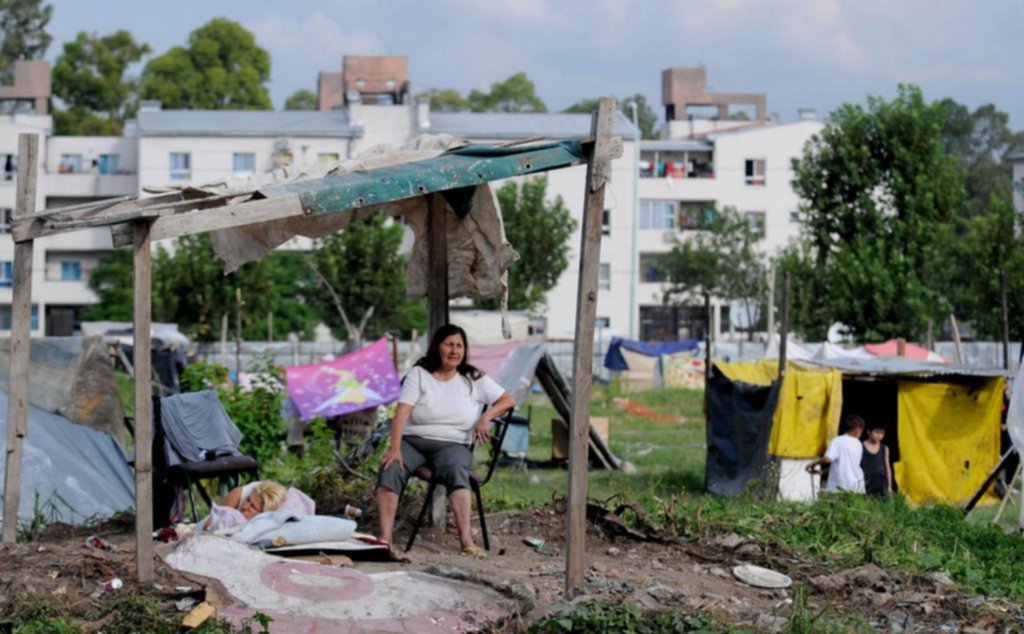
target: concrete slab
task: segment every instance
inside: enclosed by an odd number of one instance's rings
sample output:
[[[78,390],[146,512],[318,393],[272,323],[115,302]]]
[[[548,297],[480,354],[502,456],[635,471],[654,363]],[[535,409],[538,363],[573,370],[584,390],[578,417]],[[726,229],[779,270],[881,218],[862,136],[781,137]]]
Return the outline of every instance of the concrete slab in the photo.
[[[271,616],[270,632],[275,633],[335,632],[344,633],[471,632],[512,613],[516,607],[513,602],[490,588],[419,572],[395,571],[367,575],[356,570],[288,560],[266,554],[226,538],[212,535],[197,535],[179,544],[164,560],[175,569],[210,577],[220,581],[236,603],[220,609],[218,615],[238,625],[258,612]]]

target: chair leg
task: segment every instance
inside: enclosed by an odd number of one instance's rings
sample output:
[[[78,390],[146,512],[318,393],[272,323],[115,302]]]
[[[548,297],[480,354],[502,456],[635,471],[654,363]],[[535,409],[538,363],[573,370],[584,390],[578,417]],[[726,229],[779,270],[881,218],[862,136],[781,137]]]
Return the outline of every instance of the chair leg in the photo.
[[[426,499],[414,526],[406,547],[404,552],[409,552],[412,547],[419,530],[423,523],[427,512],[431,505],[436,485],[436,482],[431,482],[428,487]]]
[[[186,478],[187,485],[187,489],[193,517],[193,523],[198,523],[198,519],[196,506],[194,494],[193,489],[193,484],[191,478]]]
[[[484,508],[482,500],[481,489],[475,486],[473,488],[476,498],[481,528],[481,532],[485,550],[490,551],[490,546],[485,517]]]

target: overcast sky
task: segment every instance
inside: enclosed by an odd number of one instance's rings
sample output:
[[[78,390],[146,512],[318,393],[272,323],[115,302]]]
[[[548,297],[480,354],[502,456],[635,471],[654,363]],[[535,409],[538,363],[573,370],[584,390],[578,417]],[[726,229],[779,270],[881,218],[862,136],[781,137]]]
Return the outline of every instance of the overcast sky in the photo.
[[[237,20],[252,31],[272,56],[271,97],[278,108],[295,89],[314,90],[318,71],[339,71],[343,54],[388,54],[408,56],[414,90],[448,86],[468,93],[523,70],[536,82],[539,96],[555,111],[585,97],[644,93],[660,115],[660,71],[666,67],[706,65],[711,91],[768,93],[768,110],[792,121],[799,107],[811,107],[826,115],[844,101],[863,103],[869,93],[891,97],[901,82],[921,85],[927,99],[953,98],[972,107],[991,102],[1010,114],[1013,129],[1024,127],[1024,0],[963,1],[943,0],[475,0],[175,0],[156,3],[133,0],[51,0],[56,9],[49,30],[55,38],[48,57],[55,58],[64,42],[83,30],[105,34],[124,27],[159,53],[186,41],[189,32],[217,15]]]

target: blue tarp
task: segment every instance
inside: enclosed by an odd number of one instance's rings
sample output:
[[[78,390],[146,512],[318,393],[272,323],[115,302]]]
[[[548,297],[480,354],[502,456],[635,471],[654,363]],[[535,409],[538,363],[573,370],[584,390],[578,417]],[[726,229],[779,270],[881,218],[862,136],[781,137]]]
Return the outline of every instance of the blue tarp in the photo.
[[[615,337],[611,340],[604,362],[605,367],[614,371],[624,371],[629,369],[621,350],[622,348],[648,356],[657,356],[698,349],[700,340],[694,339],[677,342],[646,342]]]

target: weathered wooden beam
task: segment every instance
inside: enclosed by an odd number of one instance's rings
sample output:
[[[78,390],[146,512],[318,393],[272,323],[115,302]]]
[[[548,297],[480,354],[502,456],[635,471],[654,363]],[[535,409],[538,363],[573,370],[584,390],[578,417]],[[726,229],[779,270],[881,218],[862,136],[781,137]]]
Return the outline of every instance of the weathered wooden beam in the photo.
[[[212,201],[190,201],[195,207],[183,210],[178,209],[173,213],[160,215],[152,222],[151,233],[151,240],[158,240],[254,224],[287,218],[302,217],[306,214],[297,195],[288,195],[282,197],[252,201],[233,205],[220,205],[203,209],[204,204],[208,206]],[[112,226],[112,239],[115,247],[131,245],[131,224]]]
[[[2,538],[3,544],[16,544],[18,515],[21,489],[21,473],[24,439],[27,433],[28,389],[30,358],[32,274],[34,243],[29,241],[15,244],[12,287],[10,371],[8,392],[7,440],[5,464],[4,507]],[[34,208],[37,190],[39,136],[35,134],[21,133],[18,140],[18,163],[15,218],[31,213]]]
[[[153,529],[152,482],[152,390],[149,379],[152,371],[151,356],[151,273],[152,267],[150,225],[147,221],[138,221],[134,228],[134,299],[133,336],[135,371],[134,393],[135,397],[135,432],[136,536],[137,572],[139,583],[152,584],[154,571],[152,533]]]
[[[581,240],[574,355],[572,419],[570,423],[569,472],[565,593],[570,598],[583,589],[585,569],[586,510],[588,467],[589,423],[595,322],[596,318],[601,237],[605,190],[611,159],[610,144],[615,111],[615,99],[601,98],[592,120],[593,147],[587,156],[587,169]]]
[[[65,227],[54,223],[69,223],[84,220],[93,220],[101,224],[112,224],[119,221],[122,215],[130,212],[154,207],[183,200],[182,191],[143,199],[132,196],[126,196],[77,205],[46,210],[23,218],[12,219],[11,236],[15,242],[79,230],[77,226]]]
[[[441,193],[434,193],[427,196],[428,212],[428,265],[427,288],[428,314],[428,343],[438,329],[449,322],[448,246],[447,239],[447,202]],[[431,520],[433,527],[443,529],[445,522],[446,500],[447,492],[444,486],[437,486],[431,508]]]

